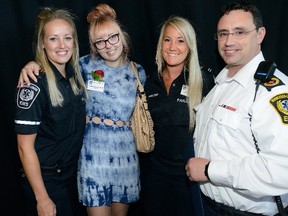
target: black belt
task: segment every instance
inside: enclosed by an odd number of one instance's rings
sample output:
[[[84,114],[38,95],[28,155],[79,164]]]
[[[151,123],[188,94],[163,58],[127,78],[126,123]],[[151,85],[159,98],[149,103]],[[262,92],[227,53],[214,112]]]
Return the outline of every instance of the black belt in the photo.
[[[218,215],[233,216],[250,216],[261,215],[263,214],[258,214],[254,213],[241,211],[229,206],[225,205],[224,204],[215,202],[215,201],[201,193],[202,198],[205,204],[210,208],[216,211],[220,214]]]
[[[60,174],[66,171],[66,170],[70,170],[74,168],[76,169],[77,165],[77,161],[73,161],[65,164],[57,164],[54,166],[41,166],[41,172],[47,174]],[[23,167],[22,169],[21,167],[20,172],[21,177],[25,177],[26,176]]]
[[[68,170],[69,170],[74,167],[76,168],[77,164],[76,162],[70,162],[72,163],[64,164],[65,165],[58,164],[54,166],[50,167],[51,166],[41,166],[41,172],[44,173],[56,173],[60,174],[65,171]]]

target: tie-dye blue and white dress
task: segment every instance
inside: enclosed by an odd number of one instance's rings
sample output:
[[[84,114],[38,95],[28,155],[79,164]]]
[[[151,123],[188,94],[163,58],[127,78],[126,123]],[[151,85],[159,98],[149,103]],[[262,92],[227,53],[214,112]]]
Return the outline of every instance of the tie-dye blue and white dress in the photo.
[[[77,178],[79,198],[80,202],[85,206],[110,206],[112,202],[130,203],[138,200],[140,191],[139,168],[139,164],[135,142],[131,127],[125,125],[120,127],[115,124],[108,126],[104,122],[94,123],[92,119],[94,117],[101,120],[108,119],[116,122],[120,120],[125,122],[130,120],[135,104],[135,98],[137,87],[135,75],[129,61],[117,68],[107,66],[102,59],[87,55],[80,58],[80,67],[88,92],[88,98],[86,104],[86,117],[87,121],[84,138],[79,160]],[[137,63],[140,80],[144,84],[146,80],[145,70]],[[97,74],[94,79],[92,75],[93,70]],[[100,75],[103,81],[98,81]]]

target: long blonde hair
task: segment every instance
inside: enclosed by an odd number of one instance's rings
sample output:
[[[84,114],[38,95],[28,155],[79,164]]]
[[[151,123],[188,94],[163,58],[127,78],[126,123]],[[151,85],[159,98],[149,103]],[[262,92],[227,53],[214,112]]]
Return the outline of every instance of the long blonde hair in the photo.
[[[184,70],[187,70],[189,75],[188,82],[188,94],[189,120],[189,127],[191,131],[194,127],[195,123],[195,116],[194,107],[200,103],[202,98],[202,93],[203,83],[201,70],[198,58],[197,44],[196,35],[194,29],[188,20],[184,18],[177,16],[173,16],[163,23],[161,30],[157,46],[156,57],[156,62],[158,70],[158,73],[162,75],[163,71],[166,67],[166,63],[163,57],[162,52],[162,44],[164,37],[164,33],[167,26],[171,26],[181,32],[187,42],[189,48],[189,52],[185,61]]]
[[[73,67],[75,74],[69,80],[74,94],[77,95],[83,93],[86,98],[87,96],[85,84],[81,75],[79,68],[79,46],[76,27],[74,21],[74,15],[68,11],[64,9],[60,9],[52,8],[45,7],[38,13],[36,22],[34,38],[35,60],[41,67],[47,76],[48,88],[52,105],[53,106],[62,106],[64,101],[63,96],[57,87],[55,75],[51,67],[47,56],[44,49],[42,47],[43,42],[45,33],[44,30],[46,24],[53,20],[57,19],[61,19],[66,21],[72,27],[73,31],[72,35],[74,43],[74,48],[72,56],[68,63]]]

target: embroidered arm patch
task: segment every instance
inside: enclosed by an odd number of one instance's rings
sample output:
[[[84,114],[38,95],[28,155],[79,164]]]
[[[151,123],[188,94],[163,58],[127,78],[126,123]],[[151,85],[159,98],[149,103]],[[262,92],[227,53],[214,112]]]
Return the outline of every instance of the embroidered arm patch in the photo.
[[[279,94],[270,99],[270,102],[273,107],[276,111],[280,117],[283,123],[284,124],[288,125],[288,93],[281,93],[283,94]]]
[[[28,86],[26,85],[18,90],[17,99],[17,106],[20,108],[25,109],[29,109],[32,105],[35,100],[40,92],[40,88],[36,85],[31,83],[30,86]]]

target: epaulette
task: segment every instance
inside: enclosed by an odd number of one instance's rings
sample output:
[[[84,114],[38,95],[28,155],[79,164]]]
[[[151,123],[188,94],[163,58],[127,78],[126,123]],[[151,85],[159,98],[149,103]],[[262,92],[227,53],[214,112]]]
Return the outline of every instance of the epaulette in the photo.
[[[210,73],[214,73],[213,72],[212,68],[204,66],[200,66],[200,68],[202,72],[205,71]]]
[[[268,91],[271,91],[271,89],[278,86],[285,85],[279,78],[273,75],[273,77],[268,81],[264,83],[262,81],[260,84],[265,87]]]

